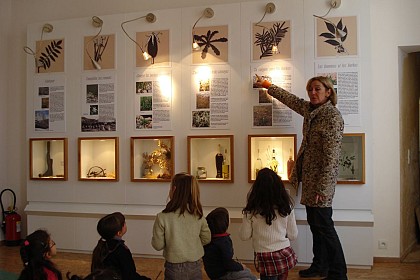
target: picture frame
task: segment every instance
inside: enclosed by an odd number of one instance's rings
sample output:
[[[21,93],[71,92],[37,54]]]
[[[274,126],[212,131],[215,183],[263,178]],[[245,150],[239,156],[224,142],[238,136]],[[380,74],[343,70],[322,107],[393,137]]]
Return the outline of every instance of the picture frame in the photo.
[[[80,137],[78,140],[78,162],[79,170],[78,179],[82,181],[84,180],[89,181],[119,181],[119,137]]]
[[[342,141],[342,149],[340,154],[339,163],[339,173],[338,177],[337,184],[365,184],[365,133],[344,133]]]
[[[296,159],[297,135],[295,134],[265,134],[261,135],[248,135],[248,182],[251,183],[255,181],[257,174],[259,170],[266,167],[271,169],[279,175],[283,181],[289,182],[288,181]]]
[[[188,172],[200,181],[223,183],[234,183],[234,135],[208,135],[206,136],[187,136],[188,156]]]
[[[131,161],[131,182],[170,182],[174,174],[173,173],[175,169],[174,164],[174,136],[148,136],[146,137],[131,137],[130,141]]]
[[[30,169],[29,180],[49,180],[68,181],[68,142],[67,138],[29,138],[29,160],[30,164],[29,171]]]

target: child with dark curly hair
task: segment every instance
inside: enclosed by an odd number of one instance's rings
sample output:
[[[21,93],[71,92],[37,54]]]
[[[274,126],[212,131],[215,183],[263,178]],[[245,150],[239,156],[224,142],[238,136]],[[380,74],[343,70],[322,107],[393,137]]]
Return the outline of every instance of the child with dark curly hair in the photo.
[[[286,280],[288,275],[288,271],[294,267],[298,261],[295,253],[290,245],[290,241],[297,238],[298,231],[293,208],[294,204],[281,179],[274,171],[268,168],[263,168],[258,172],[257,177],[248,195],[246,207],[242,211],[243,215],[243,219],[240,231],[240,236],[242,240],[252,239],[252,242],[255,254],[255,266],[260,275],[261,280]]]

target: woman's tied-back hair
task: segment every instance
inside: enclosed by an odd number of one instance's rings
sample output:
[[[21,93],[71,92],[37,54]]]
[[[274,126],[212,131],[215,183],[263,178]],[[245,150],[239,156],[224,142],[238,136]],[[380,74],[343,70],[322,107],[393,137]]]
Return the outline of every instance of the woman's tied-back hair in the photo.
[[[180,215],[186,211],[191,214],[197,216],[201,219],[203,217],[203,213],[202,206],[200,200],[200,195],[199,186],[197,180],[192,176],[186,173],[177,173],[173,178],[171,184],[171,188],[172,196],[170,200],[163,211],[165,213],[174,212],[178,209],[180,209]]]
[[[97,231],[101,237],[98,242],[93,252],[92,257],[91,272],[96,270],[105,268],[103,262],[105,258],[109,253],[109,249],[107,243],[107,241],[112,239],[116,236],[118,232],[122,230],[125,223],[125,218],[123,214],[119,212],[115,212],[102,217],[98,222],[97,227]]]
[[[331,93],[328,99],[329,99],[334,106],[337,104],[337,95],[334,89],[332,80],[331,79],[331,78],[323,76],[317,76],[308,80],[306,87],[306,90],[309,91],[312,82],[314,81],[318,81],[323,84],[326,89],[327,90],[331,90]]]
[[[294,202],[286,190],[280,177],[275,172],[268,168],[263,168],[258,172],[257,177],[248,194],[247,203],[246,207],[241,211],[245,214],[257,215],[258,214],[264,217],[268,225],[271,225],[273,220],[277,217],[276,211],[281,217],[285,217],[290,214],[294,206]]]
[[[222,207],[218,207],[209,213],[206,218],[209,228],[212,234],[221,234],[226,232],[229,226],[229,213],[227,209]]]
[[[50,260],[46,258],[46,254],[50,252],[51,248],[50,247],[50,234],[46,230],[40,229],[35,231],[26,237],[21,246],[20,251],[20,255],[24,265],[24,269],[22,271],[20,275],[19,280],[47,280],[47,276],[44,271],[44,268],[46,268],[53,272],[59,280],[63,279],[61,273]]]

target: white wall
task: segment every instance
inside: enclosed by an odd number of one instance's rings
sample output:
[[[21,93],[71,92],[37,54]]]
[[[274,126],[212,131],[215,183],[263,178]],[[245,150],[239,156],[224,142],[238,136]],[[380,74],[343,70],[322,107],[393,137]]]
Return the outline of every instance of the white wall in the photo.
[[[15,32],[20,32],[13,28],[14,17],[13,16],[13,0],[0,1],[0,96],[1,100],[0,105],[0,159],[0,191],[7,188],[11,188],[15,193],[17,197],[17,207],[19,211],[23,209],[26,203],[26,194],[25,177],[23,175],[25,171],[25,165],[23,159],[22,149],[26,143],[23,117],[25,114],[25,104],[21,102],[26,96],[21,94],[24,92],[25,76],[21,76],[14,81],[10,78],[19,76],[17,69],[20,64],[24,70],[24,58],[20,55],[12,56],[16,48],[21,49],[16,42]],[[3,204],[6,209],[14,203],[10,192],[5,192],[3,196]],[[0,241],[4,237],[3,232],[0,232]],[[24,33],[24,28],[19,30]]]
[[[383,239],[390,240],[388,250],[375,249],[374,256],[399,256],[400,224],[400,185],[399,162],[400,158],[399,143],[399,94],[400,90],[399,79],[399,47],[420,45],[420,35],[418,31],[420,20],[416,13],[420,8],[420,2],[414,0],[397,2],[390,0],[383,1],[375,0],[371,2],[371,26],[372,56],[371,60],[372,68],[372,102],[373,108],[372,113],[373,121],[372,138],[373,162],[374,192],[374,213],[375,217],[374,240]]]
[[[334,208],[343,210],[357,208],[374,211],[374,220],[373,255],[383,257],[399,257],[399,157],[398,65],[398,46],[420,45],[420,35],[416,30],[420,20],[416,14],[420,7],[420,2],[414,1],[370,0],[372,1],[342,1],[342,7],[334,12],[338,15],[357,15],[360,19],[360,29],[362,48],[360,54],[362,77],[362,109],[363,123],[361,128],[348,128],[349,132],[361,130],[366,133],[366,146],[367,184],[362,186],[338,186]],[[12,1],[12,19],[1,17],[1,23],[12,24],[13,36],[10,41],[9,56],[17,60],[10,64],[5,75],[13,86],[13,91],[8,91],[9,102],[7,108],[14,114],[8,116],[8,122],[14,129],[8,129],[9,136],[19,141],[8,141],[7,145],[8,151],[12,151],[8,157],[10,166],[8,174],[11,182],[19,186],[24,186],[27,178],[27,141],[23,135],[26,128],[25,120],[22,116],[22,104],[25,104],[26,58],[20,47],[26,44],[26,24],[43,23],[48,21],[125,13],[162,9],[201,6],[198,10],[214,4],[243,2],[247,1],[146,1],[141,9],[138,1],[125,1],[117,4],[113,1],[53,1],[42,0],[34,2],[30,1]],[[297,25],[301,33],[296,36],[305,36],[305,61],[298,60],[297,66],[299,71],[295,73],[297,90],[303,90],[305,80],[311,75],[313,67],[310,45],[313,37],[311,25],[313,13],[323,14],[325,1],[302,0],[293,2],[303,3],[304,22]],[[227,193],[233,193],[232,189],[247,188],[247,184],[239,177],[241,173],[236,171],[236,178],[234,186],[228,187]],[[154,184],[156,190],[146,190],[146,196],[155,199],[154,194],[167,192],[167,185]],[[389,241],[387,250],[377,250],[377,239],[385,239]],[[250,13],[255,20],[260,18],[261,12]],[[72,179],[76,189],[86,187]],[[48,187],[32,183],[27,183],[47,191]],[[204,187],[203,194],[210,195],[213,191]],[[245,144],[241,144],[235,148],[245,152]],[[135,190],[135,186],[128,186],[129,194]],[[244,66],[243,73],[237,79],[243,77],[248,70]],[[283,1],[275,1],[280,10]],[[160,200],[163,205],[166,196],[162,195]],[[237,207],[240,203],[233,199],[232,203]],[[90,186],[95,191],[103,188]],[[223,202],[229,202],[230,198],[223,198]],[[112,187],[105,186],[106,190],[112,191]],[[249,130],[244,128],[243,134],[247,134]],[[249,2],[250,6],[260,2]],[[185,158],[181,157],[180,162],[185,162]],[[244,192],[240,196],[243,201]],[[24,199],[24,194],[18,198]]]

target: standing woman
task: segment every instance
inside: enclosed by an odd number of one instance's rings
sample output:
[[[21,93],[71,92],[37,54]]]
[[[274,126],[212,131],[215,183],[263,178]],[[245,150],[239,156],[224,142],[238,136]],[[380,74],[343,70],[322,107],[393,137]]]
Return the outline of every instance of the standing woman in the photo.
[[[258,77],[254,86],[268,88],[268,94],[277,99],[296,112],[304,117],[303,126],[303,139],[297,157],[296,164],[290,179],[291,184],[297,189],[299,182],[302,182],[302,191],[301,204],[305,205],[307,214],[307,220],[313,236],[313,260],[311,266],[307,269],[299,271],[299,276],[303,278],[320,277],[337,280],[347,279],[347,269],[343,250],[332,219],[332,204],[338,175],[339,159],[344,126],[344,121],[339,111],[336,107],[337,96],[330,79],[322,76],[310,78],[307,83],[306,88],[310,101],[306,101],[271,83]]]

